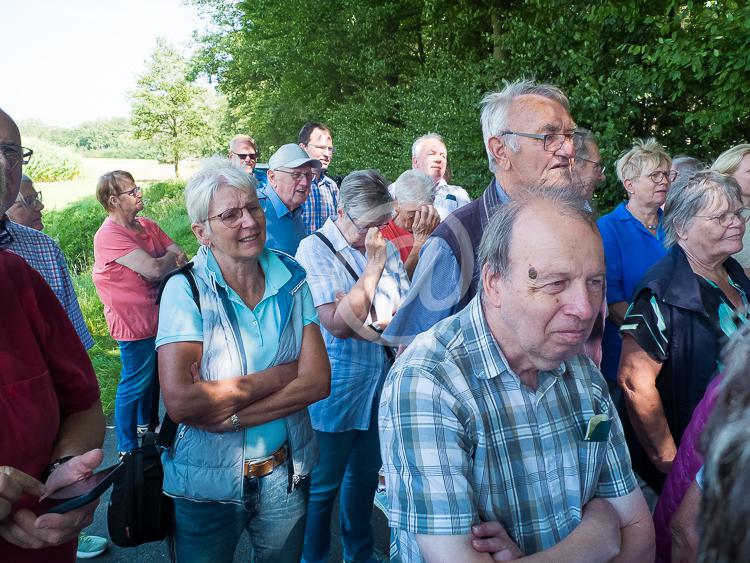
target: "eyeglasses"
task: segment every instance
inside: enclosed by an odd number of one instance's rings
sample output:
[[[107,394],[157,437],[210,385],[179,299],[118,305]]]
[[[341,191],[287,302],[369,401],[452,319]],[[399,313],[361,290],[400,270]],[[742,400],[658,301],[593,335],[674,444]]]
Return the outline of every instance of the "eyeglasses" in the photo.
[[[24,196],[19,192],[17,197],[16,202],[28,208],[32,208],[38,205],[43,205],[42,200],[42,193],[38,191],[33,195],[29,196]]]
[[[5,157],[11,162],[11,165],[14,169],[20,161],[24,165],[28,164],[33,154],[33,150],[27,148],[16,144],[12,144],[0,143],[0,149]]]
[[[290,175],[295,183],[299,183],[302,179],[304,177],[307,181],[311,181],[317,174],[316,172],[307,172],[305,173],[301,172],[297,172],[280,169],[276,169],[275,172],[281,172]]]
[[[347,211],[345,214],[354,227],[355,227],[360,235],[367,233],[373,227],[378,229],[382,229],[386,227],[392,218],[392,213],[388,218],[388,220],[383,223],[375,225],[365,226],[361,226],[357,224],[357,223]]]
[[[658,184],[666,180],[667,182],[671,183],[676,179],[677,175],[677,171],[672,170],[668,171],[655,171],[647,175],[639,175],[642,177],[649,177],[653,183]]]
[[[318,145],[314,144],[310,144],[307,146],[310,146],[322,152],[329,152],[332,154],[336,152],[336,150],[335,146]]]
[[[694,215],[697,217],[703,217],[713,221],[717,221],[721,227],[726,228],[732,225],[734,219],[739,219],[741,222],[746,223],[750,220],[750,209],[742,207],[736,211],[728,211],[718,215]]]
[[[232,151],[232,153],[236,156],[242,161],[248,160],[257,161],[258,155],[255,153],[236,153]]]
[[[567,133],[538,134],[521,132],[508,130],[500,133],[500,135],[514,135],[543,141],[543,147],[546,152],[555,152],[561,148],[566,141],[571,141],[575,150],[580,149],[583,145],[585,134],[579,131],[575,131]]]
[[[250,215],[256,219],[264,215],[264,211],[262,205],[266,199],[265,197],[260,197],[256,200],[242,207],[229,208],[219,214],[207,218],[206,220],[219,219],[226,228],[237,228],[241,225],[243,216],[243,210],[247,210]]]
[[[136,196],[141,194],[142,192],[142,188],[138,186],[137,186],[132,189],[127,191],[119,192],[117,193],[118,197],[120,195],[124,195],[136,197]]]
[[[605,166],[602,166],[600,162],[594,161],[589,159],[578,157],[576,157],[576,160],[581,160],[579,161],[587,162],[593,164],[595,169],[598,169],[599,173],[603,174],[605,172],[606,168]]]

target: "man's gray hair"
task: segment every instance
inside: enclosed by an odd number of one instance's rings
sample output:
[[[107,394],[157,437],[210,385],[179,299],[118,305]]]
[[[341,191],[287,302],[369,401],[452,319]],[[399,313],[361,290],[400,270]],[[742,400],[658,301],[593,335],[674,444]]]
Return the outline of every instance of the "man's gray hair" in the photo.
[[[435,197],[435,186],[431,178],[421,171],[412,169],[403,172],[393,184],[393,194],[397,202],[401,203],[410,202],[415,202],[433,204]]]
[[[389,215],[393,210],[393,199],[388,190],[388,184],[381,174],[376,170],[365,170],[355,171],[347,175],[342,182],[339,191],[338,208],[349,214],[351,217],[358,218],[366,216],[373,219]]]
[[[710,170],[706,170],[695,173],[684,183],[679,183],[670,187],[664,207],[663,226],[665,235],[664,246],[670,248],[678,243],[678,229],[686,229],[694,218],[718,199],[726,200],[730,205],[735,204],[742,206],[741,191],[739,186],[733,177]]]
[[[207,221],[210,204],[219,188],[229,186],[246,192],[252,196],[256,196],[256,190],[258,183],[254,176],[247,174],[244,168],[231,162],[224,158],[216,156],[203,161],[200,170],[190,178],[185,189],[185,198],[187,211],[192,223],[203,223]],[[206,223],[207,227],[210,233],[210,226]]]
[[[252,145],[257,154],[258,150],[258,146],[254,138],[248,135],[244,134],[236,134],[229,142],[229,148],[230,152],[234,152],[234,148],[237,142],[242,141],[247,142]]]
[[[481,271],[486,264],[492,274],[497,274],[504,278],[510,273],[510,256],[513,232],[513,228],[521,212],[527,208],[538,203],[547,203],[555,208],[559,214],[587,224],[593,232],[598,233],[593,213],[586,207],[585,201],[574,187],[567,186],[563,187],[530,188],[519,196],[497,209],[484,232],[479,248],[478,257]]]
[[[498,92],[492,92],[485,95],[481,103],[481,123],[485,147],[487,152],[490,170],[494,172],[495,168],[494,160],[489,147],[490,137],[499,136],[501,132],[509,129],[510,111],[513,102],[518,96],[533,95],[545,97],[560,104],[569,111],[569,100],[560,89],[550,84],[539,84],[531,80],[524,79],[515,82],[507,83],[504,89]],[[506,136],[505,143],[512,151],[517,151],[519,146],[515,136]]]
[[[738,329],[726,345],[722,354],[722,363],[725,367],[719,393],[702,436],[701,445],[705,458],[703,501],[699,517],[700,545],[698,560],[702,562],[721,562],[750,561],[750,536],[747,532],[747,526],[750,519],[750,505],[747,501],[750,491],[750,473],[747,469],[750,464],[750,380],[747,375],[750,364],[750,325],[745,324]]]
[[[421,145],[424,142],[432,139],[440,141],[445,146],[445,142],[442,136],[434,132],[430,132],[416,139],[412,145],[411,152],[412,159],[418,156]]]

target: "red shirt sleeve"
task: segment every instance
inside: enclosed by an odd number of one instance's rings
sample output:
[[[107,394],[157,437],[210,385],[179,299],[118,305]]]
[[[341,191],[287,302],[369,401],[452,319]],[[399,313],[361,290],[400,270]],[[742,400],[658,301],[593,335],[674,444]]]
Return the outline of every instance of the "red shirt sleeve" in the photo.
[[[95,258],[102,268],[107,264],[115,261],[125,256],[133,251],[141,248],[133,236],[125,229],[107,219],[96,235],[94,239]]]
[[[141,223],[151,238],[157,240],[164,249],[175,243],[161,228],[157,223],[147,218],[141,218]]]

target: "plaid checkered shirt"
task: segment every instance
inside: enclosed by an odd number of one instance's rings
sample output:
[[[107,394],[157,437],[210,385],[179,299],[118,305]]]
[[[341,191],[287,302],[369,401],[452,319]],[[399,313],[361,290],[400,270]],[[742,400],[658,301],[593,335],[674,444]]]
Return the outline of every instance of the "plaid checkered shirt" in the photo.
[[[57,243],[47,235],[34,229],[13,222],[6,218],[3,222],[3,226],[12,240],[4,247],[22,257],[31,266],[38,271],[49,285],[63,306],[83,345],[88,350],[93,346],[94,342],[85,322],[74,290],[71,277],[63,254]]]
[[[588,358],[579,354],[553,370],[540,372],[536,391],[524,385],[508,366],[500,348],[490,332],[478,296],[465,309],[417,337],[388,374],[381,398],[379,424],[393,542],[391,548],[392,561],[422,561],[414,534],[441,535],[468,535],[474,523],[498,520],[523,552],[530,554],[550,548],[569,535],[581,521],[583,505],[594,497],[620,497],[635,491],[636,483],[618,415],[609,397],[605,381]],[[613,419],[608,442],[584,441],[588,421],[596,414],[606,414]]]
[[[303,217],[305,224],[307,234],[309,235],[321,228],[327,219],[336,215],[339,190],[337,183],[327,176],[322,175],[319,179],[313,180],[310,193],[307,199],[303,205]]]

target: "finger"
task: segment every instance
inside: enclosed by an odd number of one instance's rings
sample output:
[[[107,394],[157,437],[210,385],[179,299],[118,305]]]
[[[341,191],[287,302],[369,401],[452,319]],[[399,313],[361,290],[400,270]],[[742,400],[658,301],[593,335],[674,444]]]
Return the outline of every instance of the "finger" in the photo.
[[[11,518],[2,523],[3,536],[6,540],[19,546],[36,549],[48,546],[46,542],[34,532],[34,522],[37,516],[28,510],[23,509],[14,513]]]
[[[100,465],[103,459],[103,449],[94,449],[82,454],[74,457],[61,465],[52,473],[47,482],[45,488],[45,496],[50,494],[61,487],[69,485],[90,475],[93,470]]]
[[[33,477],[24,472],[12,467],[6,466],[0,467],[0,494],[7,498],[6,489],[12,487],[13,491],[18,491],[18,496],[24,492],[38,497],[44,492],[42,483]],[[7,480],[6,487],[3,487],[3,481]],[[10,500],[15,501],[18,498]]]
[[[34,528],[41,531],[46,530],[50,531],[57,530],[67,530],[72,532],[84,528],[92,521],[95,510],[99,503],[98,499],[82,507],[63,514],[50,513],[42,515],[35,519]]]
[[[477,539],[472,539],[472,546],[476,551],[484,553],[495,553],[504,550],[508,550],[510,547],[506,541],[497,537],[489,537],[491,538]]]
[[[472,534],[475,538],[487,538],[496,536],[500,533],[504,538],[508,538],[504,528],[499,522],[493,521],[488,521],[472,526],[471,530]]]

